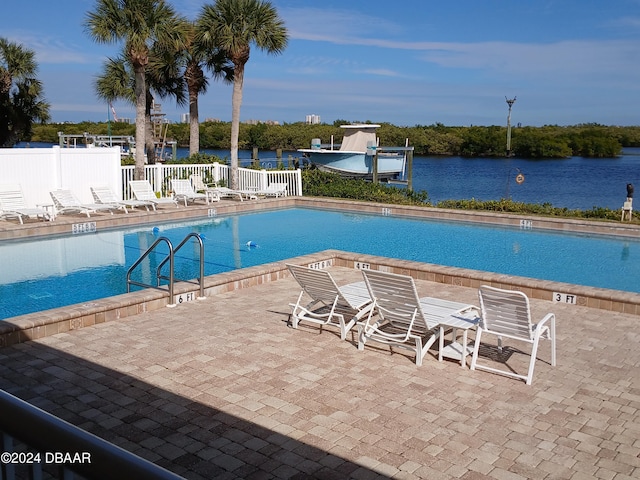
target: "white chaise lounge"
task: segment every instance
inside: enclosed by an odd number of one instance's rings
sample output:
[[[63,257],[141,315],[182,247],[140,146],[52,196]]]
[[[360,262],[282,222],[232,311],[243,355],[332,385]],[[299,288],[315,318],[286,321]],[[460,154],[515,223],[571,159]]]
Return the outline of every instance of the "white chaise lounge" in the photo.
[[[388,345],[392,349],[396,347],[412,350],[415,354],[415,364],[420,367],[427,352],[441,333],[439,329],[442,320],[451,315],[463,312],[475,312],[478,308],[468,304],[453,302],[439,302],[431,297],[419,298],[413,278],[409,276],[371,270],[362,271],[370,295],[373,300],[373,306],[365,322],[359,326],[359,338],[358,349],[363,351],[367,342],[372,341]]]
[[[23,217],[30,217],[41,218],[44,220],[53,220],[52,215],[43,208],[33,207],[27,207],[20,184],[0,184],[0,218],[18,218],[20,224],[24,224]]]
[[[260,196],[273,197],[282,197],[287,196],[288,192],[288,187],[287,183],[270,183],[265,189],[259,190],[253,193]]]
[[[134,209],[138,207],[144,207],[148,212],[150,207],[155,211],[155,206],[153,202],[132,199],[128,200],[119,200],[112,190],[106,186],[90,187],[94,200],[99,204],[109,204],[122,206],[127,214],[128,212],[127,207]]]
[[[174,198],[179,201],[183,201],[186,207],[188,202],[194,202],[199,200],[203,201],[208,205],[211,198],[212,201],[218,201],[219,197],[209,192],[201,193],[196,192],[190,181],[185,179],[172,179],[171,182]]]
[[[60,189],[49,192],[53,201],[56,214],[62,214],[75,213],[84,214],[89,218],[91,213],[103,212],[107,211],[112,214],[114,210],[125,210],[122,206],[111,204],[84,203],[77,199],[71,191],[66,189]]]
[[[140,201],[147,201],[152,202],[155,206],[170,205],[178,207],[177,199],[165,197],[157,197],[149,181],[145,180],[130,180],[128,183],[136,199]]]
[[[291,304],[292,312],[292,328],[297,328],[300,321],[307,321],[320,325],[321,329],[326,325],[339,327],[341,339],[345,340],[348,332],[370,309],[372,303],[364,282],[352,283],[339,287],[328,271],[288,264],[288,268],[302,289],[296,302]]]
[[[248,199],[257,199],[257,196],[252,192],[248,191],[234,190],[227,187],[221,187],[214,185],[209,185],[205,184],[201,176],[197,174],[192,174],[190,177],[190,181],[195,191],[211,194],[219,199],[224,198],[235,198],[241,201]]]

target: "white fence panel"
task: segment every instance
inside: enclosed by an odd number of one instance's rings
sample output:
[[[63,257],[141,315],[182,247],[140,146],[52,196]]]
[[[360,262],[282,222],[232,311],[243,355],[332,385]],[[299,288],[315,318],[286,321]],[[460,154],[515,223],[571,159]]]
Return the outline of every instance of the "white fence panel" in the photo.
[[[150,183],[155,192],[159,192],[164,196],[168,196],[171,189],[170,182],[171,178],[188,179],[191,174],[197,174],[201,176],[206,184],[215,184],[229,186],[230,182],[230,166],[214,162],[213,164],[199,164],[169,165],[164,164],[146,165],[145,170],[145,177]],[[272,183],[285,183],[289,186],[287,190],[289,195],[302,195],[301,170],[259,170],[243,168],[239,168],[239,190],[262,190]],[[122,184],[124,199],[132,198],[132,194],[128,186],[128,181],[133,179],[134,166],[122,166]]]
[[[31,206],[38,204],[51,204],[50,191],[61,188],[70,188],[81,201],[93,203],[90,187],[101,185],[109,186],[118,194],[121,190],[120,151],[118,147],[93,149],[69,149],[56,146],[50,148],[22,148],[0,149],[0,184],[20,184],[27,204]]]
[[[287,183],[287,195],[302,196],[302,190],[301,171],[299,170],[282,170],[268,171],[267,173],[268,185],[275,183]]]
[[[71,190],[80,201],[87,203],[95,203],[89,187],[96,186],[109,186],[120,199],[122,194],[121,185],[121,164],[119,147],[62,149],[55,147],[60,153],[60,188]]]
[[[48,192],[56,188],[57,168],[53,150],[49,148],[38,148],[24,149],[13,148],[9,149],[0,149],[0,183],[7,184],[20,184],[24,195],[26,204],[32,206],[39,204],[51,204],[52,200]]]
[[[133,178],[134,166],[120,166],[120,147],[100,148],[63,148],[55,146],[51,148],[22,148],[0,149],[0,184],[21,184],[27,205],[33,206],[37,204],[51,204],[50,191],[61,188],[70,189],[82,202],[93,203],[90,186],[106,186],[112,189],[116,195],[128,199],[132,196],[127,182]],[[154,165],[145,165],[145,176],[150,182],[154,190],[166,196],[170,193],[170,178],[188,179],[191,174],[201,175],[205,183],[229,185],[230,167],[219,163],[212,164]],[[302,195],[301,170],[260,170],[239,168],[239,188],[243,190],[262,190],[272,183],[287,183],[289,195]]]

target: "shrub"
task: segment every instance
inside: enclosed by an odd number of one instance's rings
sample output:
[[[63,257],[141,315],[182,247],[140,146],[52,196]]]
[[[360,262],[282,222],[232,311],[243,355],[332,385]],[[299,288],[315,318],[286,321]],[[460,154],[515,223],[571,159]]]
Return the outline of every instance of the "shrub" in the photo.
[[[302,173],[304,195],[321,196],[362,200],[383,203],[389,203],[409,205],[429,205],[427,192],[422,191],[418,192],[383,184],[369,182],[361,179],[345,178],[340,175],[321,171],[317,169],[305,169]]]
[[[166,162],[168,164],[213,164],[211,163],[227,164],[226,160],[214,155],[203,153],[198,153],[188,157],[175,160],[171,160]]]
[[[520,214],[529,214],[545,216],[613,220],[620,220],[620,211],[601,207],[594,207],[590,210],[583,210],[554,207],[550,203],[536,204],[529,204],[521,202],[516,202],[506,199],[483,201],[475,199],[468,200],[449,200],[438,202],[435,207],[442,208],[506,212]],[[634,219],[637,217],[634,211]]]

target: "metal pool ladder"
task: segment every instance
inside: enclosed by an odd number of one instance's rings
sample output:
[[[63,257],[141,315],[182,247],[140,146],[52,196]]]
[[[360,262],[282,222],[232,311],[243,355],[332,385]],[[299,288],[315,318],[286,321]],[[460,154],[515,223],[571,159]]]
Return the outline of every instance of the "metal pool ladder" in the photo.
[[[196,283],[190,280],[180,279],[175,279],[175,255],[191,238],[195,238],[199,244],[199,276],[198,280],[199,288],[199,295],[198,299],[202,299],[206,298],[204,294],[204,245],[201,236],[194,232],[189,234],[174,248],[170,240],[165,237],[159,237],[132,265],[127,272],[127,291],[129,294],[131,285],[142,286],[140,287],[161,289],[160,286],[161,280],[168,280],[168,286],[170,302],[169,307],[175,306],[174,297],[174,284],[176,280],[191,283]],[[161,243],[166,244],[169,249],[169,253],[159,264],[156,270],[156,276],[157,284],[153,285],[140,282],[131,279],[131,274],[156,248]],[[161,274],[162,267],[169,261],[169,275],[165,276]]]

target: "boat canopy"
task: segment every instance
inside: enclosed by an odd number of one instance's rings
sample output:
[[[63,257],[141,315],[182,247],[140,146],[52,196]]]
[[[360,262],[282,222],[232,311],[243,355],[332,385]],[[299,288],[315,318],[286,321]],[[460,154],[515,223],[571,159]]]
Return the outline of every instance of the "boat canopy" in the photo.
[[[340,127],[345,128],[345,133],[340,147],[340,151],[346,151],[365,152],[368,145],[377,145],[376,129],[380,127],[379,125],[369,124],[363,124],[361,125],[343,125]]]

